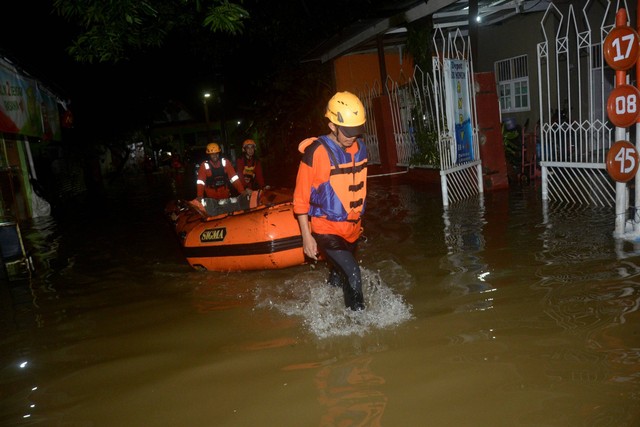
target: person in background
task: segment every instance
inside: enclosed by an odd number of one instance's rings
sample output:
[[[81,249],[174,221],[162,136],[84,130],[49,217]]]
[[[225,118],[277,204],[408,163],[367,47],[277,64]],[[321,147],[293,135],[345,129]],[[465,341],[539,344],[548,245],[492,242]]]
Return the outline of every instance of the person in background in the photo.
[[[298,149],[303,154],[298,170],[294,192],[294,212],[299,223],[305,255],[314,260],[320,255],[328,262],[330,272],[328,282],[331,286],[342,287],[345,306],[357,312],[365,308],[360,267],[355,257],[357,243],[362,231],[361,220],[365,210],[367,170],[367,147],[359,136],[363,133],[366,119],[364,106],[357,96],[349,92],[337,92],[328,102],[325,115],[329,120],[328,125],[330,132],[324,136],[308,138],[299,144]]]
[[[204,198],[225,199],[230,197],[230,189],[232,185],[238,193],[250,195],[252,190],[246,189],[236,173],[231,162],[222,156],[220,146],[216,143],[209,143],[206,148],[206,152],[209,156],[208,160],[203,161],[198,170],[196,183],[197,189],[197,198],[201,203]]]
[[[171,168],[175,182],[176,186],[180,188],[182,187],[184,179],[184,174],[185,170],[180,154],[174,152],[171,157]]]
[[[243,155],[239,157],[236,162],[236,170],[245,187],[254,190],[260,190],[265,188],[265,184],[260,160],[255,156],[256,149],[256,145],[255,141],[251,139],[247,139],[243,143],[242,149]]]

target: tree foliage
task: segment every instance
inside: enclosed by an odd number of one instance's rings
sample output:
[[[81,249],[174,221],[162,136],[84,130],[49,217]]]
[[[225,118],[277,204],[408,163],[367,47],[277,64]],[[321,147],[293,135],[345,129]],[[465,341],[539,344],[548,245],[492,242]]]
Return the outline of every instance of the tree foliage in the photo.
[[[327,39],[340,36],[353,22],[373,17],[388,0],[348,0],[327,3],[302,0],[281,4],[272,0],[53,0],[54,12],[77,27],[77,34],[66,51],[86,69],[96,70],[99,93],[89,95],[102,102],[100,113],[94,109],[89,112],[99,125],[87,127],[89,133],[96,128],[102,129],[99,138],[122,144],[127,138],[121,135],[121,130],[132,131],[150,123],[146,113],[161,101],[159,95],[192,103],[191,113],[202,108],[202,98],[184,99],[203,90],[225,89],[216,104],[207,111],[214,120],[240,117],[252,126],[246,131],[256,135],[265,161],[280,175],[289,170],[295,172],[298,162],[297,144],[304,138],[319,135],[327,131],[324,109],[335,88],[331,64],[309,59],[311,52]],[[117,109],[106,105],[116,95]],[[229,143],[236,144],[246,136],[240,135]],[[91,139],[99,143],[97,135],[91,134]]]
[[[77,24],[79,33],[68,49],[68,53],[77,61],[83,63],[106,62],[114,63],[129,59],[132,54],[150,47],[161,47],[171,31],[187,30],[196,26],[205,27],[211,31],[235,35],[243,33],[244,23],[249,17],[249,13],[239,4],[224,0],[54,0],[54,11],[68,21]]]
[[[328,129],[324,118],[327,102],[334,93],[331,64],[302,64],[294,69],[284,70],[273,75],[268,86],[264,88],[257,97],[251,131],[256,134],[263,150],[265,171],[269,176],[280,179],[282,185],[293,182],[300,158],[297,146],[303,139],[327,133]]]
[[[431,73],[432,69],[432,59],[433,53],[432,49],[433,25],[432,16],[427,17],[413,22],[407,25],[407,49],[413,58],[415,64],[419,66],[424,73]]]

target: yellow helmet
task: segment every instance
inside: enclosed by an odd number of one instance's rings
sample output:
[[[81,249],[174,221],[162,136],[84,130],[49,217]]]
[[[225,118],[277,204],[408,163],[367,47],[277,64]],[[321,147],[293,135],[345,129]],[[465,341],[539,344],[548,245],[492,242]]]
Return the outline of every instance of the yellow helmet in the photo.
[[[254,140],[250,139],[246,139],[242,144],[243,150],[246,146],[253,145],[255,149],[256,144]]]
[[[206,154],[220,153],[221,151],[219,145],[216,143],[209,143],[206,148]]]
[[[355,136],[364,133],[364,124],[366,121],[366,115],[364,106],[357,96],[347,91],[342,92],[337,92],[328,102],[325,116],[333,123],[343,128],[345,135],[350,136]],[[354,128],[352,129],[344,129],[345,128]]]

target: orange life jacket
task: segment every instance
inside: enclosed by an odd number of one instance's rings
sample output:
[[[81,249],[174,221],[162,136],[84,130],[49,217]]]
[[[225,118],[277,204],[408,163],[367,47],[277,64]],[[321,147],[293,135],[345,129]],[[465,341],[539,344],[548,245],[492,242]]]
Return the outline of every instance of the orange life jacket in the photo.
[[[367,157],[366,146],[360,141],[355,141],[358,146],[358,150],[353,157],[325,135],[318,138],[314,144],[322,144],[328,153],[331,165],[331,172],[329,180],[311,191],[309,216],[324,217],[332,221],[341,221],[358,222],[364,213],[365,207],[367,167]]]

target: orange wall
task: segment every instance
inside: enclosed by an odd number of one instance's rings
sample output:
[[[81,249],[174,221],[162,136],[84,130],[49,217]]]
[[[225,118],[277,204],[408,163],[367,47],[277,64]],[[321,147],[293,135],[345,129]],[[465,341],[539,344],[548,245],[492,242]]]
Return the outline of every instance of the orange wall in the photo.
[[[367,90],[375,86],[381,88],[382,84],[380,73],[380,69],[377,51],[372,53],[354,54],[337,58],[334,62],[334,66],[336,83],[336,89],[340,91],[346,90],[356,93]],[[410,55],[400,55],[399,52],[387,51],[385,55],[386,70],[389,77],[400,84],[406,83],[413,75],[413,61]]]

